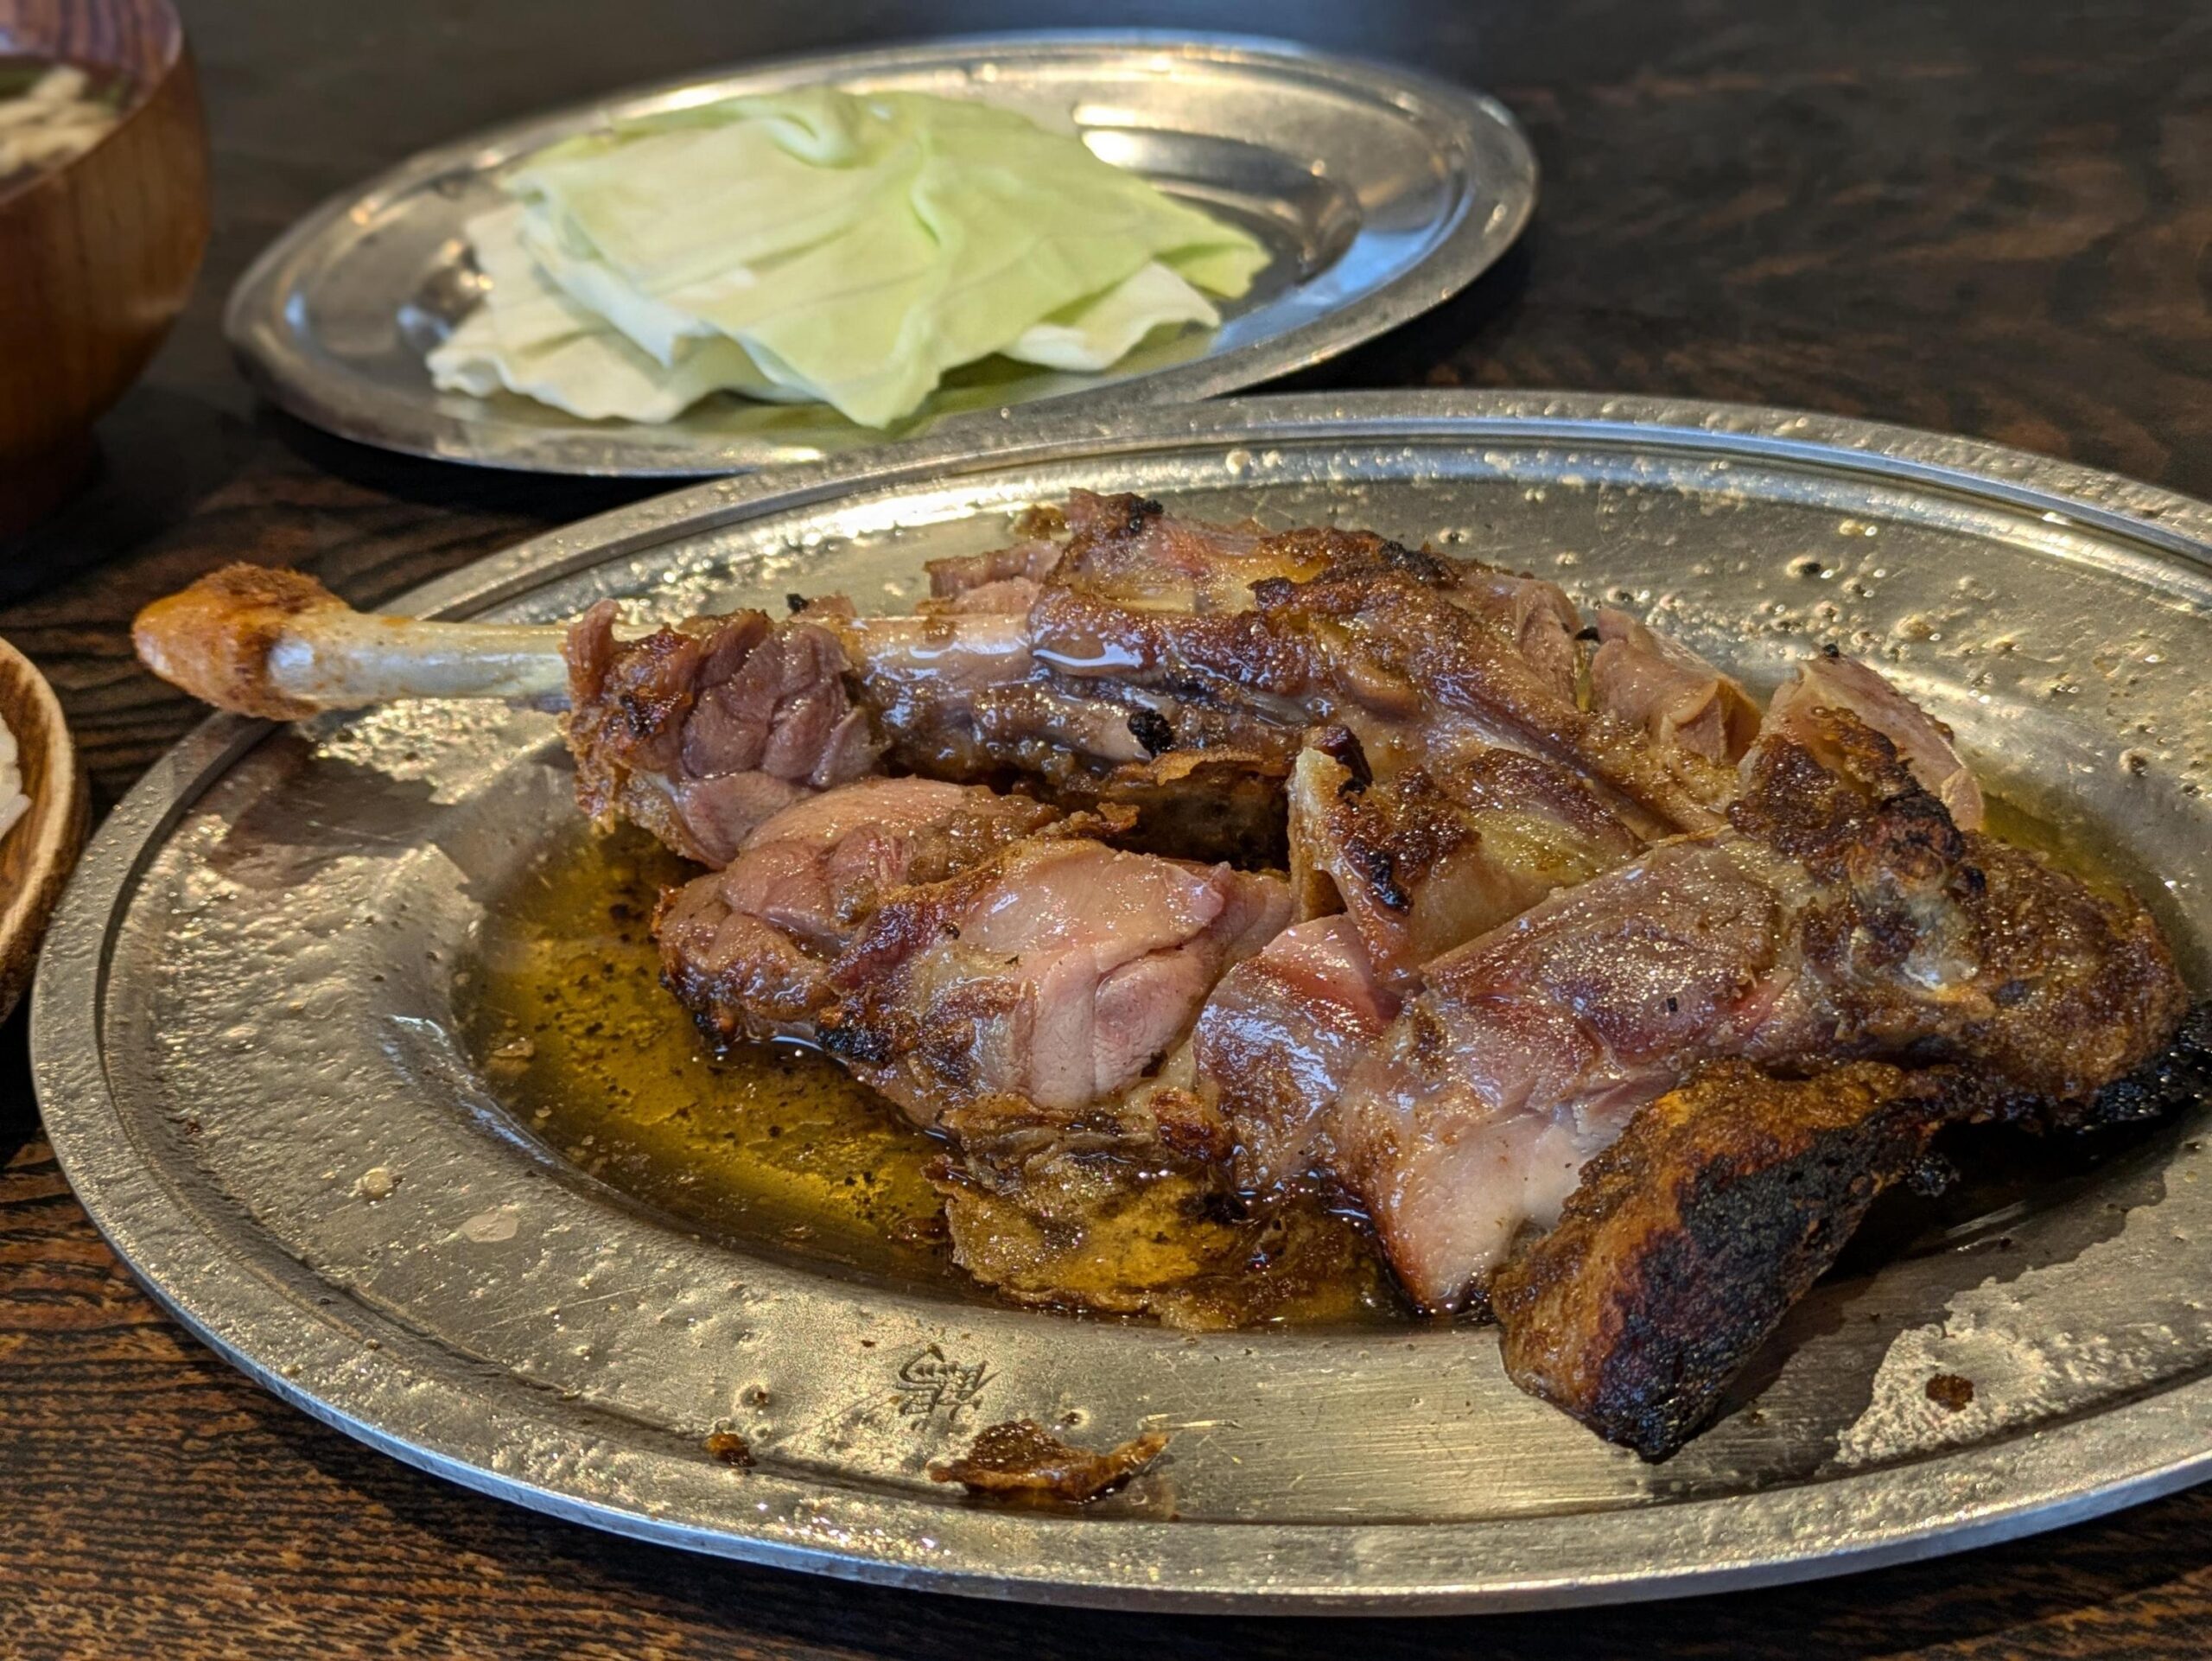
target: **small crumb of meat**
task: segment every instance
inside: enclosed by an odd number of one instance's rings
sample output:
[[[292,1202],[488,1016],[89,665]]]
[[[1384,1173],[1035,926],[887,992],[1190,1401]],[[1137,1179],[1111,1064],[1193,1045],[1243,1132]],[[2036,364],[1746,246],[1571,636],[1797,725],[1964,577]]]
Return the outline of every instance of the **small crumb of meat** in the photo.
[[[1152,1464],[1165,1449],[1170,1438],[1163,1432],[1146,1432],[1103,1454],[1064,1441],[1033,1420],[1022,1419],[994,1424],[980,1430],[965,1455],[930,1464],[928,1473],[933,1481],[961,1483],[975,1494],[1008,1497],[1032,1496],[1084,1504],[1125,1484]]]
[[[724,1464],[741,1468],[750,1467],[755,1463],[749,1444],[745,1437],[734,1432],[722,1431],[709,1435],[704,1441],[705,1450],[710,1456]]]
[[[1971,1379],[1958,1374],[1942,1372],[1933,1375],[1928,1379],[1924,1387],[1928,1398],[1948,1412],[1956,1413],[1967,1408],[1974,1398],[1975,1386]]]
[[[1175,748],[1176,735],[1173,725],[1154,709],[1140,708],[1130,712],[1127,722],[1129,731],[1149,756],[1156,757]]]

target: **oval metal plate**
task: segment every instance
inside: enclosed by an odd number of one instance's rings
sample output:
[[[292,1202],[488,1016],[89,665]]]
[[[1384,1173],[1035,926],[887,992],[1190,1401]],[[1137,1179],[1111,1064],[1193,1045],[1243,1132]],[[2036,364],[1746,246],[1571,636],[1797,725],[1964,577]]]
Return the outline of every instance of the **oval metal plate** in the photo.
[[[1476,1608],[1627,1599],[1833,1572],[2044,1528],[2196,1480],[2212,1456],[2212,1158],[2184,1122],[2010,1212],[1815,1289],[1719,1423],[1668,1465],[1645,1466],[1511,1388],[1491,1330],[1453,1325],[1201,1335],[1058,1317],[846,1276],[783,1250],[696,1237],[568,1168],[510,1118],[455,1034],[454,1003],[492,898],[575,811],[549,716],[448,703],[394,708],[295,729],[211,720],[156,767],[99,832],[49,939],[33,1015],[34,1064],[48,1131],[85,1205],[156,1297],[230,1360],[303,1410],[433,1473],[569,1518],[710,1552],[872,1580],[1009,1597],[1203,1608]],[[1764,684],[1820,639],[1867,653],[1954,725],[1999,790],[2101,837],[2159,912],[2198,988],[2212,968],[2212,811],[2198,788],[2212,760],[2212,507],[2106,475],[1961,440],[1745,408],[1573,397],[1383,394],[1270,399],[1012,427],[985,448],[944,442],[705,485],[532,541],[410,596],[403,609],[546,620],[613,593],[660,617],[800,587],[906,604],[925,556],[990,545],[1018,508],[1078,486],[1144,491],[1208,515],[1367,525],[1557,576],[1581,597],[1632,606]],[[923,1472],[982,1423],[1020,1416],[1077,1423],[1091,1441],[1166,1428],[1169,1457],[1129,1491],[1079,1515],[996,1510],[957,1499]],[[727,1423],[749,1438],[760,1464],[736,1473],[705,1455],[702,1437]],[[1971,1406],[1948,1411],[1924,1388],[1939,1371],[1975,1381]],[[380,1201],[358,1185],[378,1165],[398,1179]]]
[[[1045,399],[1094,413],[1207,398],[1313,365],[1441,302],[1494,263],[1525,226],[1536,198],[1536,162],[1511,116],[1490,98],[1409,72],[1355,61],[1286,43],[1224,36],[1050,32],[979,37],[788,60],[626,92],[440,147],[316,209],[262,255],[231,295],[226,332],[264,393],[300,417],[359,442],[439,459],[556,473],[658,476],[723,474],[819,458],[949,426],[995,421],[1006,406]],[[434,389],[422,360],[479,293],[461,227],[499,197],[493,175],[520,156],[613,118],[820,83],[987,99],[1079,132],[1094,152],[1249,228],[1274,256],[1249,295],[1225,308],[1222,327],[1145,342],[1108,373],[1080,376],[1003,363],[953,375],[917,416],[890,434],[859,428],[828,409],[714,398],[664,425],[585,422],[518,396],[478,399]]]

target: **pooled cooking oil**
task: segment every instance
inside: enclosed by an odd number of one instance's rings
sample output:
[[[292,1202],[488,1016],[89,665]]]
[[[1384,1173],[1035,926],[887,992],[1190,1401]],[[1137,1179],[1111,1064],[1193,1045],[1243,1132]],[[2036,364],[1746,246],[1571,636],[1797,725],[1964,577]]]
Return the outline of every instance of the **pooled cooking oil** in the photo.
[[[940,1203],[924,1171],[938,1148],[828,1060],[793,1046],[743,1046],[716,1060],[675,998],[662,987],[650,925],[660,892],[697,873],[638,830],[597,836],[581,826],[555,840],[486,918],[475,1004],[463,1013],[472,1047],[491,1085],[519,1124],[575,1168],[706,1231],[887,1277],[962,1282],[941,1245]]]
[[[650,925],[660,894],[697,873],[635,829],[597,836],[580,826],[556,837],[487,913],[462,1026],[484,1075],[514,1119],[567,1165],[718,1238],[880,1279],[986,1295],[951,1259],[942,1200],[927,1169],[947,1149],[825,1058],[795,1046],[740,1045],[716,1057],[661,980]],[[1174,1325],[1206,1327],[1395,1319],[1406,1313],[1357,1224],[1306,1198],[1240,1220],[1206,1215],[1179,1220],[1178,1202],[1197,1202],[1172,1180],[1154,1185],[1140,1175],[1071,1219],[964,1194],[980,1227],[1004,1230],[984,1254],[1014,1301],[1109,1310],[1149,1306]],[[1105,1293],[1188,1246],[1192,1273],[1136,1300]]]

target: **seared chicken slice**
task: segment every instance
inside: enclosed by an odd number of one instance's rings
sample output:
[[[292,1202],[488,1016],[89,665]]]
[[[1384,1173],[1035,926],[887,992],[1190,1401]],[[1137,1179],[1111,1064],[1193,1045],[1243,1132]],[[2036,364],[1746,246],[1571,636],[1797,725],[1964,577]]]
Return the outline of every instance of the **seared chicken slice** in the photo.
[[[1399,996],[1376,977],[1359,932],[1348,916],[1334,915],[1295,923],[1224,976],[1204,1007],[1194,1031],[1195,1091],[1207,1108],[1227,1121],[1239,1187],[1262,1193],[1326,1174],[1334,1162],[1328,1131],[1331,1106],[1356,1062],[1388,1028],[1399,1009]]]
[[[1213,984],[1230,964],[1260,949],[1290,920],[1287,888],[1280,878],[1111,849],[1094,841],[1076,839],[1020,843],[985,864],[937,885],[906,890],[881,906],[831,972],[836,999],[817,1022],[823,1047],[925,1125],[950,1108],[994,1096],[1015,1096],[1046,1110],[1070,1113],[1114,1098],[1135,1084],[1185,1037]]]
[[[1063,1116],[1115,1100],[1185,1041],[1206,996],[1225,969],[1262,946],[1289,921],[1289,894],[1281,878],[1116,850],[1093,838],[1127,827],[1128,813],[1069,817],[1043,804],[973,787],[908,779],[860,780],[789,806],[753,829],[728,864],[671,894],[656,921],[664,978],[714,1040],[785,1037],[816,1041],[926,1126],[952,1107],[1005,1096]]]
[[[833,998],[829,976],[838,957],[886,899],[911,884],[937,882],[984,862],[1014,843],[1039,835],[1085,835],[1109,828],[1094,817],[1071,818],[1052,806],[984,789],[910,778],[861,780],[793,803],[753,828],[725,869],[702,875],[666,895],[655,924],[665,981],[718,1045],[746,1038],[811,1037],[813,1019]]]
[[[1371,780],[1351,735],[1336,729],[1300,754],[1291,780],[1288,830],[1294,882],[1302,909],[1312,914],[1341,909],[1350,915],[1375,970],[1402,989],[1416,985],[1423,964],[1506,922],[1557,888],[1573,886],[1637,856],[1648,843],[1574,773],[1556,761],[1494,748]]]

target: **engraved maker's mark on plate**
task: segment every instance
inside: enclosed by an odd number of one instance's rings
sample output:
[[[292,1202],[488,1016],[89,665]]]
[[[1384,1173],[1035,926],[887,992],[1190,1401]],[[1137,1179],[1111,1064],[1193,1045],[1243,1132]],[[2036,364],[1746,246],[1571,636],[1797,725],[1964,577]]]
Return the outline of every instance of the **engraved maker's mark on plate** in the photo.
[[[949,1426],[976,1404],[982,1392],[997,1377],[985,1360],[965,1362],[949,1358],[939,1345],[931,1343],[906,1359],[899,1368],[894,1386],[899,1399],[899,1416],[927,1422],[942,1411]]]

